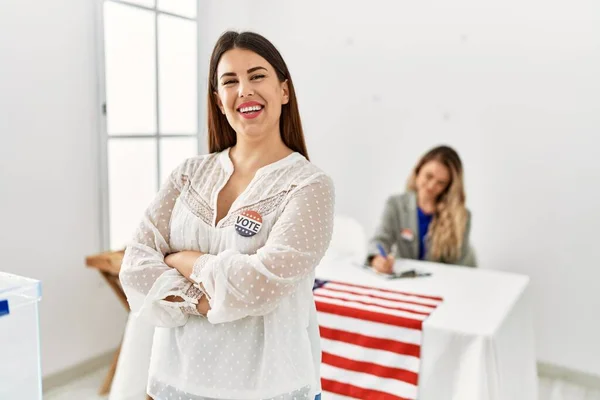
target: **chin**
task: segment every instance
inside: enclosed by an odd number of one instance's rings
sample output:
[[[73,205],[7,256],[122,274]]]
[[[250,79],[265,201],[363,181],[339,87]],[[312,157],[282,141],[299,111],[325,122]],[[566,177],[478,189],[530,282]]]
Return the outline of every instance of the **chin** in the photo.
[[[257,129],[245,129],[237,133],[238,138],[242,138],[247,141],[252,142],[259,142],[265,140],[266,136],[263,130]]]
[[[418,192],[418,196],[421,200],[425,200],[427,201],[434,198],[429,193],[420,191],[422,192]]]
[[[255,139],[267,137],[271,131],[269,124],[263,123],[257,123],[255,124],[244,124],[240,126],[239,131],[237,129],[238,134],[245,137]]]
[[[260,127],[256,126],[258,127],[254,127],[243,129],[241,129],[240,132],[242,136],[251,137],[259,137],[263,135],[262,133],[263,131]]]

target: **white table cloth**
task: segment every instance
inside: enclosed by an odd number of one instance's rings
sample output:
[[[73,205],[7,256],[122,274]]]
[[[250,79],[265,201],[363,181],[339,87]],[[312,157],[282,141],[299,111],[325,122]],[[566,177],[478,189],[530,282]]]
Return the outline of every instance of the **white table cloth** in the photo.
[[[400,259],[395,266],[397,271],[412,269],[433,273],[428,277],[388,280],[364,268],[338,257],[326,256],[317,269],[317,278],[391,288],[419,294],[441,296],[445,300],[423,325],[424,334],[419,377],[419,400],[537,400],[537,378],[531,306],[528,290],[529,278],[521,275],[479,268],[475,269]],[[129,322],[110,400],[142,399],[147,377],[147,368],[153,328],[142,321],[133,320]],[[329,393],[323,393],[323,400],[343,398]]]

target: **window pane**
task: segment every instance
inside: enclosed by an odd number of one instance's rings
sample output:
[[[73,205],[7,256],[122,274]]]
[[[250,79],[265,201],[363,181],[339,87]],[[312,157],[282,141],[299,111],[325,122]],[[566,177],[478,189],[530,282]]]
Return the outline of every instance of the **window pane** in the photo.
[[[104,28],[107,110],[107,128],[109,134],[149,134],[156,133],[156,83],[155,28],[154,12],[126,5],[106,1],[104,5]]]
[[[111,139],[108,145],[108,172],[110,220],[110,243],[111,249],[121,249],[130,241],[141,219],[146,208],[150,203],[158,189],[156,176],[157,168],[156,139]]]
[[[197,12],[197,5],[196,0],[158,0],[157,7],[159,10],[164,11],[183,16],[191,18],[196,18]]]
[[[170,173],[180,164],[186,159],[197,155],[197,145],[198,147],[197,137],[192,137],[188,138],[161,138],[160,147],[161,170],[160,172],[161,182],[164,182]]]
[[[166,15],[158,15],[159,51],[159,101],[160,129],[161,134],[191,134],[197,132],[197,43],[196,22]]]
[[[147,7],[154,8],[155,6],[155,0],[119,0],[129,3],[139,5]]]

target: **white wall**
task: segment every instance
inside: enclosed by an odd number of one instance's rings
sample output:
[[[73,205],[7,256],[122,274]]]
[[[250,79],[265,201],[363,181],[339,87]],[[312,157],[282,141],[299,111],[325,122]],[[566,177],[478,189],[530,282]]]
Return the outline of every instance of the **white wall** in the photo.
[[[597,232],[600,227],[600,167],[594,159],[600,142],[600,3],[594,0],[558,1],[517,0],[482,2],[471,0],[422,2],[375,0],[360,3],[339,0],[290,2],[256,0],[250,5],[240,1],[211,2],[200,10],[201,80],[206,80],[207,61],[217,36],[227,28],[256,30],[270,38],[283,53],[295,81],[311,159],[332,175],[337,187],[337,212],[353,215],[372,233],[387,195],[402,191],[409,170],[422,152],[441,142],[457,147],[465,164],[469,206],[474,216],[472,236],[482,267],[523,273],[532,277],[538,357],[541,361],[600,375],[599,265],[595,251]]]
[[[44,375],[55,373],[115,348],[120,341],[126,316],[120,304],[96,271],[85,268],[84,257],[100,250],[98,172],[98,125],[99,113],[95,51],[95,6],[93,1],[63,0],[49,2],[29,0],[0,1],[0,212],[2,216],[2,230],[0,244],[2,263],[0,270],[40,279],[43,283],[43,298],[41,304],[42,361]]]

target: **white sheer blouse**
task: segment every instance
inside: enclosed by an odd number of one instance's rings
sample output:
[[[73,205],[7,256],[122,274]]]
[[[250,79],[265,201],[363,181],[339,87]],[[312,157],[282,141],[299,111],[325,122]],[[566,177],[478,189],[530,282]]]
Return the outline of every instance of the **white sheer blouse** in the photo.
[[[260,169],[243,193],[236,199],[227,215],[215,225],[218,194],[234,171],[228,149],[223,152],[191,158],[174,170],[147,210],[133,240],[127,248],[121,269],[120,278],[133,312],[143,316],[156,326],[150,371],[148,393],[157,400],[262,399],[313,399],[320,391],[320,355],[319,334],[312,292],[314,270],[328,247],[333,229],[334,191],[331,179],[297,152]],[[191,283],[164,263],[164,255],[183,250],[195,250],[205,253],[195,264]],[[201,294],[197,286],[201,282],[210,300],[211,309],[206,317],[195,315],[195,307]],[[249,226],[239,225],[250,210],[259,214],[263,224],[255,235],[247,236]],[[175,303],[163,300],[170,295],[182,297],[185,302]]]

